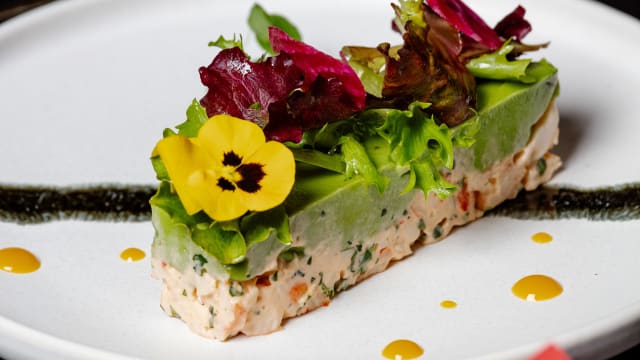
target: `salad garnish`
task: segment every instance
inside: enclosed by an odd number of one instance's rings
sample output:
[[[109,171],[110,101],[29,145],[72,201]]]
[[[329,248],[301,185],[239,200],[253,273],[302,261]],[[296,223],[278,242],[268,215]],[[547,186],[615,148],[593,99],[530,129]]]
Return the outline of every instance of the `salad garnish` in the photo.
[[[232,278],[245,276],[246,252],[273,234],[281,243],[291,244],[287,210],[290,192],[295,192],[296,168],[343,175],[346,181],[358,179],[384,193],[390,183],[384,172],[391,169],[406,179],[404,193],[417,189],[446,198],[455,192],[457,186],[446,181],[446,172],[454,167],[454,147],[471,147],[480,128],[476,105],[477,83],[486,79],[526,83],[538,81],[541,73],[556,71],[551,64],[516,58],[526,51],[536,50],[546,45],[526,45],[520,42],[532,28],[524,18],[525,9],[519,6],[492,29],[475,13],[459,0],[400,0],[398,5],[392,4],[395,14],[392,27],[403,35],[401,45],[382,43],[375,47],[345,46],[337,59],[303,42],[296,27],[281,15],[270,14],[257,4],[252,8],[248,22],[267,53],[253,59],[246,53],[240,35],[229,39],[222,36],[208,44],[221,49],[208,66],[199,69],[201,81],[209,89],[199,102],[194,100],[187,112],[187,120],[172,130],[165,130],[152,155],[152,164],[161,183],[150,203],[161,212],[160,218],[188,229],[192,240],[224,265]]]
[[[200,71],[201,81],[210,89],[201,101],[209,116],[217,114],[227,114],[249,120],[263,128],[267,138],[273,140],[299,142],[305,130],[321,127],[329,122],[345,119],[365,107],[365,94],[364,87],[354,71],[347,63],[332,57],[300,41],[295,40],[278,28],[270,27],[269,32],[270,44],[278,54],[260,61],[251,61],[241,48],[234,48],[222,50],[208,67],[202,67]]]

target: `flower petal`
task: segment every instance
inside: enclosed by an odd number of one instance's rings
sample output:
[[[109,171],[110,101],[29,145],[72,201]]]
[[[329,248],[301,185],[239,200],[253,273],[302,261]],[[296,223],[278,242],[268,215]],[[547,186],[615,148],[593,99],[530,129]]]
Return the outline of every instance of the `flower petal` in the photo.
[[[252,155],[259,147],[265,143],[265,137],[261,128],[257,125],[251,122],[228,115],[222,114],[211,117],[201,128],[196,140],[209,154],[216,164],[209,164],[209,167],[216,166],[223,167],[224,154],[232,152],[242,158]]]
[[[285,146],[281,143],[273,141],[269,141],[262,146],[251,156],[244,161],[245,164],[261,164],[265,175],[260,181],[260,189],[252,193],[242,191],[238,191],[242,196],[244,202],[250,210],[263,211],[273,208],[283,202],[291,191],[295,178],[295,162],[292,152]]]
[[[201,210],[197,196],[199,192],[193,191],[191,183],[198,176],[202,177],[201,170],[211,161],[203,151],[189,139],[180,135],[174,135],[165,138],[159,141],[154,151],[159,154],[172,181],[175,189],[187,213],[191,215]]]
[[[235,219],[246,213],[248,209],[246,205],[242,200],[239,190],[231,191],[220,191],[214,190],[201,193],[201,204],[204,211],[213,219],[217,221],[226,221]],[[212,188],[216,188],[218,187],[214,184]]]

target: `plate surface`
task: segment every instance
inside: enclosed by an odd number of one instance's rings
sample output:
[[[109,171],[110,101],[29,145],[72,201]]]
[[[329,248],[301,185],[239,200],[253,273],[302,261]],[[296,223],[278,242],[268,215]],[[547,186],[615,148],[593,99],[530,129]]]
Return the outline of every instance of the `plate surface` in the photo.
[[[211,342],[190,333],[181,322],[167,317],[159,308],[160,282],[151,279],[148,259],[130,264],[119,259],[121,250],[133,246],[147,250],[153,235],[151,224],[65,221],[26,226],[0,222],[0,248],[16,246],[29,249],[43,261],[39,271],[21,276],[0,271],[0,355],[11,358],[180,358],[203,359],[294,358],[378,359],[384,346],[395,339],[410,338],[424,347],[426,359],[504,359],[525,357],[551,341],[563,346],[576,356],[603,357],[639,340],[640,322],[640,221],[594,222],[583,220],[539,221],[490,217],[455,231],[446,241],[419,249],[413,256],[335,298],[330,306],[286,322],[282,330],[267,336],[235,338],[225,343]],[[134,2],[58,1],[0,25],[0,165],[0,184],[70,185],[111,183],[151,184],[155,181],[148,157],[163,128],[183,122],[187,104],[204,94],[196,69],[209,63],[216,52],[206,44],[220,34],[248,33],[245,19],[252,2],[143,0]],[[491,25],[521,2],[533,27],[528,43],[551,41],[551,48],[533,56],[545,56],[560,69],[561,142],[556,152],[563,156],[566,165],[551,183],[585,187],[640,182],[637,144],[640,125],[637,114],[640,74],[639,22],[588,0],[558,2],[478,0],[469,2]],[[399,38],[388,29],[392,13],[387,0],[330,1],[272,1],[265,8],[285,15],[299,26],[307,42],[336,56],[342,44],[375,45],[381,41],[398,42]],[[562,295],[547,302],[527,303],[511,295],[511,287],[520,277],[540,272],[556,278],[565,287]],[[543,245],[530,241],[532,233],[548,231],[555,240]],[[454,299],[459,307],[445,310],[438,305],[444,299]],[[258,53],[254,40],[245,35],[249,52]]]

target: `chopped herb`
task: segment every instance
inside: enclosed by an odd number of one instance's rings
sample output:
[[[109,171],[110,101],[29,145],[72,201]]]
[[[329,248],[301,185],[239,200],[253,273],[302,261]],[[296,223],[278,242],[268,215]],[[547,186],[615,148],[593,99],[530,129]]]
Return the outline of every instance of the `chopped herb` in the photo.
[[[419,230],[424,231],[426,227],[426,225],[423,219],[421,218],[418,223],[418,228]]]
[[[175,310],[171,305],[170,307],[171,317],[172,317],[176,318],[181,319],[181,317]]]
[[[335,291],[326,286],[324,283],[321,283],[320,286],[322,291],[324,295],[330,298],[331,298],[335,296]]]
[[[360,262],[360,270],[359,268],[360,273],[365,273],[366,271],[366,266],[368,262],[372,259],[372,255],[375,250],[377,246],[377,243],[375,243],[366,249]]]
[[[305,273],[299,269],[298,268],[294,274],[293,274],[292,278],[295,278],[297,276],[304,277],[305,275]]]
[[[187,292],[186,289],[183,289],[182,293],[183,294],[181,295],[186,297],[187,296]]]
[[[354,251],[351,257],[350,262],[349,268],[352,273],[354,273],[356,272],[355,265],[355,261],[358,251],[356,251],[358,250]]]
[[[543,157],[538,160],[536,165],[537,169],[539,175],[543,175],[546,170],[547,166],[546,159]]]
[[[208,310],[209,310],[210,315],[211,315],[209,319],[209,328],[214,328],[214,319],[216,314],[215,314],[214,310],[214,306],[212,305],[210,305]]]
[[[402,214],[403,216],[407,216],[408,214],[408,210],[406,209],[405,208]]]
[[[271,277],[271,281],[275,281],[274,282],[278,281],[278,273],[277,271],[273,273]]]
[[[322,217],[324,217],[326,214],[325,210],[321,210],[320,215]]]
[[[314,283],[316,279],[313,275],[310,279],[310,283]]]
[[[385,208],[383,208],[381,212],[381,217],[384,217],[387,213],[387,209]]]
[[[207,260],[203,255],[199,254],[195,254],[193,257],[194,264],[193,266],[193,270],[201,276],[207,271],[204,267],[205,264],[209,262]]]
[[[312,256],[309,256],[308,260],[307,261],[307,265],[311,265],[312,263]]]
[[[439,224],[434,228],[433,232],[433,236],[435,239],[439,238],[442,234],[443,233],[443,229],[441,225]]]
[[[241,283],[240,283],[236,281],[232,281],[230,284],[229,289],[229,294],[233,297],[241,296],[244,294],[244,290]]]
[[[278,255],[278,259],[287,263],[291,262],[292,261],[297,257],[303,257],[304,255],[304,247],[292,247],[286,250],[285,250]]]
[[[326,297],[331,298],[335,296],[335,291],[327,286],[323,283],[323,272],[320,272],[319,274],[320,278],[319,283],[321,290]]]
[[[348,288],[348,280],[344,278],[340,278],[334,285],[334,295]]]

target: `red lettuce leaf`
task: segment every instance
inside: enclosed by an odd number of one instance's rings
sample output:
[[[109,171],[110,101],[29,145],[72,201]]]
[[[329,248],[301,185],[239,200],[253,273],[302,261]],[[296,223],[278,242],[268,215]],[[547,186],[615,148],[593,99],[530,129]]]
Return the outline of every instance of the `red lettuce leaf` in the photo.
[[[264,129],[266,137],[272,140],[299,142],[302,138],[303,132],[308,129],[320,128],[327,123],[348,118],[354,113],[354,106],[349,97],[345,95],[343,83],[337,78],[325,78],[319,75],[308,87],[305,92],[300,89],[294,90],[286,100],[272,104],[269,109],[270,121]]]
[[[390,56],[388,47],[378,47],[388,57],[381,99],[369,98],[369,106],[374,107],[389,105],[395,108],[406,108],[415,101],[428,102],[432,104],[426,111],[434,114],[438,120],[450,126],[454,126],[463,122],[471,116],[476,104],[476,86],[474,77],[467,69],[459,56],[463,49],[464,42],[460,33],[445,20],[441,18],[425,5],[423,9],[425,21],[424,27],[418,26],[412,22],[408,22],[403,36],[404,44],[398,51],[397,56]]]
[[[272,104],[285,99],[292,90],[302,85],[304,78],[303,72],[291,62],[291,59],[286,56],[270,57],[261,62],[251,62],[240,48],[230,48],[219,52],[211,64],[207,67],[201,67],[199,71],[202,83],[210,89],[200,101],[209,116],[223,113],[249,120],[263,127],[267,125],[270,121],[269,109]]]
[[[496,32],[484,22],[484,20],[460,0],[427,0],[427,4],[439,15],[446,20],[459,31],[468,36],[472,39],[486,46],[491,50],[496,50],[502,45],[502,41]]]
[[[495,32],[500,36],[506,39],[512,38],[512,37],[519,41],[523,39],[531,30],[532,28],[530,24],[524,17],[526,10],[522,6],[518,6],[514,11],[504,17],[494,28]]]
[[[271,45],[276,53],[285,53],[291,57],[296,65],[305,72],[305,84],[308,86],[316,80],[316,77],[321,76],[327,79],[336,78],[341,82],[346,94],[351,98],[353,103],[358,110],[363,109],[365,102],[365,91],[362,83],[355,72],[346,61],[341,61],[310,46],[302,42],[289,37],[285,32],[272,26],[269,30]]]
[[[279,54],[254,63],[238,48],[222,50],[208,67],[201,67],[200,72],[201,82],[210,89],[200,101],[209,116],[224,113],[249,120],[262,127],[268,139],[282,142],[287,141],[300,142],[304,130],[320,127],[329,122],[342,120],[363,109],[365,104],[365,94],[363,85],[355,73],[348,64],[321,52],[306,44],[291,38],[284,32],[276,28],[270,28],[272,47]]]

